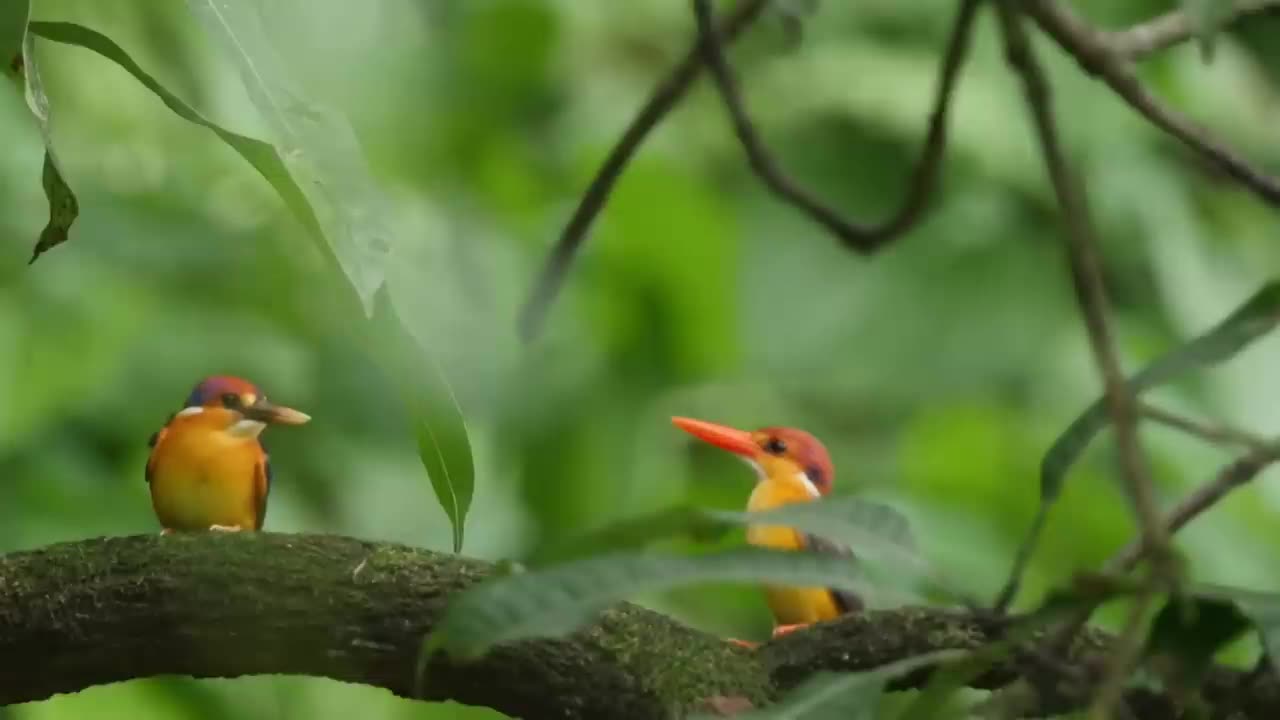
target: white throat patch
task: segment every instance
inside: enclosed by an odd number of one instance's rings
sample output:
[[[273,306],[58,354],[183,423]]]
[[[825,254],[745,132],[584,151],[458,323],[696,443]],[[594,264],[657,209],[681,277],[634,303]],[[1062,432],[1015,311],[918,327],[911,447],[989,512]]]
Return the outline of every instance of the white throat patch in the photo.
[[[796,476],[797,478],[802,484],[813,498],[819,498],[821,494],[815,485],[805,472],[798,472]]]
[[[257,437],[265,428],[266,424],[259,421],[247,419],[241,419],[230,426],[226,432],[234,437],[243,438]]]

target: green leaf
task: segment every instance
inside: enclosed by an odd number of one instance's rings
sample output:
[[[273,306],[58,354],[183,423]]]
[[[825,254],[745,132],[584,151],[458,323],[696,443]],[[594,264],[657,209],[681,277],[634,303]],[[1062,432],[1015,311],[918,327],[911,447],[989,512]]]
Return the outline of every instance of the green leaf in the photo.
[[[1193,597],[1200,603],[1233,603],[1256,629],[1261,637],[1263,647],[1269,657],[1273,659],[1280,658],[1280,594],[1262,592],[1240,588],[1203,583],[1198,583],[1183,590],[1188,595]],[[1280,671],[1273,662],[1272,668]]]
[[[66,181],[54,149],[51,135],[49,103],[44,90],[34,52],[34,40],[27,24],[29,4],[24,2],[11,2],[0,14],[0,47],[9,76],[23,85],[26,102],[36,120],[45,144],[45,151],[42,163],[41,183],[49,205],[49,218],[36,243],[29,263],[33,263],[40,255],[67,240],[71,228],[79,214],[78,200]]]
[[[767,708],[733,716],[739,720],[876,720],[880,718],[880,699],[891,680],[923,668],[958,661],[970,653],[963,650],[942,650],[893,662],[882,666],[855,673],[817,673],[788,693],[779,702]],[[694,720],[711,720],[712,715],[698,715]]]
[[[375,294],[372,326],[374,335],[373,344],[381,366],[406,402],[420,456],[436,496],[451,522],[454,552],[460,552],[463,546],[465,522],[474,494],[474,463],[464,416],[441,368],[408,331],[395,311],[388,288],[384,286]]]
[[[353,270],[348,270],[350,252],[338,250],[349,245],[356,230],[335,222],[339,212],[350,215],[352,208],[325,207],[322,222],[313,203],[319,191],[313,188],[307,193],[299,186],[315,180],[310,174],[294,176],[278,150],[269,143],[232,132],[205,118],[138,65],[127,53],[108,37],[81,25],[63,22],[31,22],[30,32],[48,40],[88,49],[116,63],[157,96],[167,107],[181,118],[210,130],[251,164],[275,190],[302,225],[317,241],[325,258],[350,277]],[[294,158],[294,164],[306,161],[306,155]],[[353,282],[352,286],[364,298],[362,288]],[[376,287],[368,291],[370,298]],[[379,222],[373,218],[367,222]]]
[[[29,2],[25,0],[10,0],[0,5],[0,60],[8,70],[11,75],[20,74],[22,65],[22,48],[25,36],[29,12]]]
[[[619,522],[541,549],[534,553],[532,562],[539,566],[602,552],[638,548],[654,541],[674,536],[687,535],[702,539],[712,539],[734,528],[751,525],[778,525],[790,527],[849,546],[865,570],[875,565],[885,569],[884,578],[887,585],[906,586],[918,580],[929,579],[933,589],[942,591],[942,583],[932,579],[933,572],[918,552],[907,519],[891,507],[852,496],[840,496],[809,503],[797,503],[766,511],[738,512],[682,506]]]
[[[1220,649],[1237,638],[1248,629],[1250,622],[1237,603],[1229,598],[1217,597],[1200,597],[1185,594],[1171,596],[1153,620],[1148,636],[1146,652],[1154,657],[1176,687],[1196,687],[1212,664],[1214,656]]]
[[[849,557],[752,548],[736,548],[725,551],[694,555],[649,552],[600,555],[552,567],[484,581],[454,596],[435,632],[424,642],[424,658],[440,649],[459,659],[476,658],[497,644],[535,637],[552,637],[566,634],[586,623],[607,606],[637,594],[662,591],[696,583],[717,582],[766,583],[800,586],[824,586],[855,592],[864,597],[875,595],[879,589],[869,584]]]
[[[238,67],[250,99],[266,120],[285,165],[313,209],[324,236],[370,316],[373,311],[374,295],[384,283],[386,265],[392,242],[388,203],[377,188],[352,127],[340,113],[305,98],[286,73],[262,22],[262,0],[187,0],[189,9],[211,37],[218,41]]]
[[[1209,330],[1157,359],[1126,382],[1127,387],[1136,396],[1195,370],[1209,367],[1230,359],[1246,347],[1274,329],[1280,321],[1280,282],[1273,281],[1265,285],[1229,316]],[[1103,398],[1096,401],[1059,436],[1042,459],[1040,473],[1040,504],[1028,535],[1021,549],[1009,582],[1001,597],[1008,600],[1018,582],[1046,521],[1048,512],[1061,494],[1068,471],[1092,440],[1111,421]]]
[[[623,519],[601,528],[553,542],[536,549],[530,556],[530,564],[539,567],[607,552],[639,548],[656,541],[673,537],[685,536],[708,541],[715,540],[737,526],[710,510],[686,505],[669,508],[632,518]]]

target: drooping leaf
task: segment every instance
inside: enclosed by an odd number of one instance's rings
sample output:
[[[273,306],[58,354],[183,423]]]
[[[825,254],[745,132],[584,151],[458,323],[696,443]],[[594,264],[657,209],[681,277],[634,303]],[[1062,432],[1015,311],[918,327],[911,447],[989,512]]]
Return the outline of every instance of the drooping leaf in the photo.
[[[789,692],[778,702],[766,708],[736,715],[737,720],[880,720],[880,700],[886,686],[891,680],[923,668],[960,660],[968,655],[968,650],[943,650],[897,661],[856,673],[817,673]],[[712,715],[698,715],[694,720],[712,720]]]
[[[31,22],[29,32],[49,40],[88,49],[116,63],[152,92],[171,110],[181,118],[210,130],[251,164],[281,197],[285,204],[304,227],[316,240],[325,258],[350,278],[355,269],[349,270],[346,265],[355,253],[338,250],[349,246],[355,229],[342,227],[338,221],[340,211],[350,215],[352,210],[329,207],[321,214],[314,202],[328,200],[312,187],[309,194],[300,187],[315,180],[309,175],[293,175],[283,159],[283,153],[271,144],[230,131],[204,117],[139,66],[124,50],[108,37],[78,24],[63,22]],[[365,291],[352,280],[352,286],[363,299]],[[375,288],[369,290],[365,308],[369,309]],[[362,218],[359,224],[378,223],[376,219]],[[295,163],[306,162],[304,156],[294,159]]]
[[[552,637],[566,634],[586,623],[607,606],[638,594],[662,591],[686,585],[710,582],[773,583],[802,586],[825,586],[851,591],[865,597],[883,595],[879,588],[870,585],[854,563],[843,557],[805,552],[790,552],[753,548],[736,548],[724,551],[693,555],[653,552],[604,554],[551,567],[484,581],[454,596],[437,628],[424,645],[424,657],[440,649],[459,659],[477,658],[494,645],[534,637]]]
[[[451,521],[454,552],[460,552],[463,546],[465,523],[474,494],[474,462],[464,416],[443,372],[434,359],[409,332],[395,311],[388,288],[384,286],[375,294],[374,315],[371,322],[374,336],[372,344],[382,367],[405,400],[421,459],[437,498]]]
[[[1161,356],[1126,381],[1127,388],[1135,396],[1196,370],[1213,366],[1231,358],[1280,324],[1280,282],[1273,281],[1265,285],[1226,318],[1203,334]],[[1068,471],[1094,438],[1110,421],[1104,398],[1100,398],[1074,420],[1056,440],[1042,459],[1040,471],[1040,503],[1030,531],[1021,548],[1009,581],[1001,595],[1001,606],[1010,600],[1039,537],[1051,508],[1061,494]]]
[[[375,183],[353,129],[341,114],[306,98],[289,77],[262,22],[262,0],[186,0],[189,8],[211,38],[221,45],[239,69],[248,95],[274,133],[274,144],[295,182],[311,205],[327,242],[370,315],[373,311],[374,295],[383,284],[392,239],[389,206]]]
[[[36,120],[45,144],[45,153],[42,161],[41,182],[49,207],[49,219],[36,242],[29,262],[33,263],[43,253],[66,241],[79,212],[78,200],[66,181],[52,143],[49,106],[34,53],[34,39],[27,25],[29,5],[25,0],[11,0],[7,7],[0,11],[0,50],[3,54],[6,71],[10,78],[21,85],[28,106]]]

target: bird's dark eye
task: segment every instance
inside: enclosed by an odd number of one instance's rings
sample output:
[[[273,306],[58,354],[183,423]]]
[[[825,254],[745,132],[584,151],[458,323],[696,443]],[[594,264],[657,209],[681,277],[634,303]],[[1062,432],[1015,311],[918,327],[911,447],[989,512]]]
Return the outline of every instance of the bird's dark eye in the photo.
[[[239,395],[235,393],[224,393],[221,398],[224,407],[231,408],[237,408],[241,403],[241,399]]]
[[[764,450],[769,453],[775,455],[781,455],[786,452],[787,446],[785,442],[778,438],[771,438],[764,444]]]

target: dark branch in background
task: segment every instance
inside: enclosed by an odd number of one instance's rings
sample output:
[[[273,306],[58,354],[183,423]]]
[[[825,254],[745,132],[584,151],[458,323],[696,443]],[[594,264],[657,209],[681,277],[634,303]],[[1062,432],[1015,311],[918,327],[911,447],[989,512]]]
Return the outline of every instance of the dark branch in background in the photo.
[[[846,218],[800,186],[783,171],[764,143],[750,118],[733,72],[712,33],[712,13],[709,0],[692,0],[703,59],[709,69],[732,121],[735,133],[754,172],[771,191],[786,203],[795,207],[837,237],[847,248],[863,254],[872,253],[913,226],[921,217],[933,190],[946,140],[946,117],[957,78],[965,58],[978,1],[964,0],[953,28],[943,62],[938,90],[924,146],[902,206],[896,213],[879,226],[865,225]]]
[[[1131,61],[1139,61],[1150,55],[1188,40],[1193,37],[1195,30],[1193,22],[1183,10],[1173,10],[1150,20],[1120,31],[1105,33],[1103,40],[1118,57]],[[1214,13],[1222,13],[1221,26],[1226,25],[1253,14],[1280,10],[1280,0],[1235,0],[1226,12],[1215,8]]]
[[[736,85],[723,58],[723,50],[757,18],[767,1],[743,0],[721,24],[715,38],[701,28],[693,48],[655,91],[609,155],[579,203],[540,273],[530,298],[522,310],[520,332],[527,341],[536,335],[548,308],[558,292],[575,255],[585,240],[592,221],[602,208],[612,187],[646,136],[683,97],[700,71],[707,53],[725,70],[732,96],[737,98]],[[750,156],[753,146],[776,177],[801,198],[799,206],[807,213],[822,212],[823,223],[851,247],[867,253],[910,229],[923,215],[933,191],[944,154],[950,104],[967,52],[978,0],[963,0],[945,51],[937,91],[924,144],[912,174],[903,205],[880,225],[860,227],[844,220],[781,175],[756,134],[739,100],[725,102],[735,114],[735,126],[746,127],[747,137],[739,136]],[[718,77],[717,84],[724,93],[724,80]],[[840,233],[830,223],[852,232]],[[752,169],[760,170],[753,158]],[[794,198],[783,197],[797,205]]]
[[[202,678],[274,674],[307,675],[365,684],[409,696],[419,643],[439,619],[450,596],[493,572],[488,563],[397,545],[318,535],[204,533],[163,538],[153,535],[89,540],[0,557],[0,705],[27,702],[107,683],[161,675],[185,675]],[[526,720],[667,720],[672,712],[703,708],[710,697],[742,698],[763,705],[820,671],[857,671],[944,649],[972,650],[998,641],[1013,619],[938,608],[904,608],[853,615],[779,638],[753,653],[640,607],[625,604],[606,610],[595,624],[563,639],[528,641],[501,646],[473,663],[434,662],[427,670],[427,698],[489,707]],[[1249,673],[1214,666],[1208,672],[1203,695],[1213,705],[1237,700],[1248,718],[1280,717],[1280,681],[1268,675],[1251,683]],[[972,682],[973,687],[995,689],[1021,679],[1042,690],[1046,703],[1031,713],[1062,713],[1087,701],[1088,687],[1068,697],[1057,691],[1058,670],[1018,654]],[[1097,667],[1109,653],[1109,636],[1087,630],[1053,664],[1085,669]],[[1176,717],[1177,703],[1165,694],[1137,688],[1126,691],[1126,700],[1141,720]],[[896,685],[918,688],[929,676],[917,672]]]
[[[1115,432],[1123,476],[1135,506],[1145,538],[1153,553],[1164,552],[1167,542],[1137,432],[1138,417],[1134,398],[1127,386],[1116,353],[1107,320],[1107,302],[1098,256],[1099,245],[1079,179],[1068,164],[1056,125],[1048,82],[1034,54],[1022,25],[1021,11],[1009,5],[1008,0],[998,0],[998,6],[1009,63],[1022,78],[1028,105],[1049,177],[1065,224],[1069,263],[1076,299],[1082,313],[1096,364],[1103,380],[1106,402]]]
[[[700,43],[696,42],[682,60],[658,85],[611,151],[579,202],[539,275],[529,299],[522,310],[519,325],[521,335],[525,340],[533,339],[539,329],[546,311],[558,292],[576,253],[585,240],[593,220],[604,206],[617,180],[643,141],[686,94],[702,68]],[[768,4],[768,0],[742,0],[725,20],[717,33],[720,43],[730,44],[754,22]]]
[[[1145,88],[1130,66],[1108,43],[1108,35],[1078,17],[1068,8],[1054,0],[1027,0],[1022,3],[1026,12],[1088,73],[1100,78],[1123,100],[1155,126],[1182,142],[1270,205],[1280,207],[1280,180],[1251,165],[1215,137],[1160,101]]]

